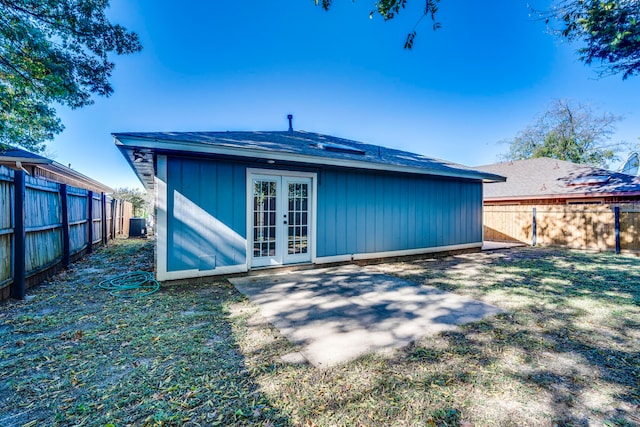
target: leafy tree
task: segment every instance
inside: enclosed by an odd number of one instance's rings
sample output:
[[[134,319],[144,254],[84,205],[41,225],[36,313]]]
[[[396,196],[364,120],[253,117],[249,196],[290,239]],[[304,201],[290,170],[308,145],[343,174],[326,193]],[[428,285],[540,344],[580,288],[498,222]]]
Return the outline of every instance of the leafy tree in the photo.
[[[555,9],[551,12],[546,14],[546,21],[559,21],[563,24],[558,34],[570,40],[580,40],[586,45],[578,50],[581,60],[587,64],[591,64],[595,61],[604,65],[600,74],[615,74],[622,73],[624,79],[640,72],[640,0],[569,0],[557,3]]]
[[[126,187],[124,188],[117,188],[112,195],[113,198],[130,202],[133,207],[133,215],[136,217],[145,217],[150,210],[152,205],[152,202],[148,194],[137,189],[131,189]]]
[[[608,141],[615,130],[615,123],[622,118],[609,113],[598,115],[588,106],[581,104],[574,104],[564,100],[556,100],[548,111],[541,115],[534,124],[528,127],[518,134],[510,143],[509,152],[504,156],[504,160],[519,160],[531,158],[546,157],[583,164],[587,164],[607,168],[610,161],[617,159],[614,149],[616,145],[607,145]]]
[[[640,72],[640,0],[556,0],[550,11],[534,11],[549,24],[560,26],[554,32],[561,38],[581,43],[585,46],[578,49],[580,60],[589,65],[599,61],[602,65],[601,74],[615,74],[622,73],[623,80]],[[408,0],[376,0],[370,16],[378,14],[386,21],[392,19],[406,7]],[[440,0],[420,0],[424,3],[423,12],[412,31],[408,33],[404,47],[409,50],[413,47],[416,34],[416,28],[423,18],[429,17],[433,23],[434,30],[442,26],[435,20]],[[329,10],[333,0],[316,0],[316,5],[320,4],[325,10]]]
[[[109,81],[114,65],[109,59],[109,54],[126,54],[139,51],[141,47],[137,35],[109,22],[105,14],[109,0],[0,0],[0,142],[17,145],[39,153],[44,149],[44,141],[51,139],[64,128],[52,105],[57,103],[74,109],[93,104],[92,95],[108,96],[114,91]]]

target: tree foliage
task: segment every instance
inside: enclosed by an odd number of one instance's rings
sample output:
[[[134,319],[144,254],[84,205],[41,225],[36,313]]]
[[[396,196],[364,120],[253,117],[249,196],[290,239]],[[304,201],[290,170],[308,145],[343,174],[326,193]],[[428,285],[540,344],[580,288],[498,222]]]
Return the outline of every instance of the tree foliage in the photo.
[[[141,50],[137,34],[127,31],[123,26],[111,24],[105,13],[109,5],[108,0],[0,0],[0,142],[16,145],[38,152],[44,149],[43,142],[52,138],[64,128],[52,105],[56,103],[75,109],[93,103],[92,95],[108,96],[114,91],[109,81],[114,65],[109,58],[109,54],[127,54]]]
[[[579,58],[587,65],[598,62],[602,65],[601,74],[615,74],[622,73],[623,80],[640,72],[640,0],[556,0],[550,11],[536,12],[549,24],[559,27],[555,32],[559,37],[578,42],[584,46],[578,49]],[[423,13],[414,27],[408,34],[404,46],[407,50],[413,47],[416,34],[416,28],[423,18],[428,17],[432,20],[434,30],[442,26],[436,20],[439,0],[421,0],[423,4]],[[369,15],[379,14],[385,21],[392,19],[406,7],[408,0],[379,0],[374,3],[374,8]],[[320,4],[325,10],[329,10],[333,0],[316,0],[316,5]]]
[[[436,21],[436,14],[438,10],[438,4],[440,0],[421,0],[423,3],[423,12],[413,28],[407,35],[404,46],[405,49],[412,49],[414,44],[414,40],[417,34],[416,28],[425,17],[429,17],[433,22],[432,26],[434,30],[440,28],[440,23]],[[379,0],[374,3],[374,7],[369,16],[372,18],[374,14],[378,14],[386,21],[393,19],[397,15],[406,7],[408,0]],[[333,0],[315,0],[316,5],[322,4],[323,9],[328,11],[332,4]]]
[[[622,118],[609,113],[597,115],[589,106],[564,100],[556,100],[548,111],[541,115],[534,124],[521,131],[514,139],[509,142],[509,152],[504,156],[504,160],[518,160],[542,157],[547,157],[582,164],[586,164],[607,168],[610,161],[616,160],[615,145],[610,145],[609,140],[615,129],[615,123]]]
[[[112,196],[115,199],[123,200],[132,203],[133,209],[133,215],[136,217],[146,217],[151,210],[152,202],[148,194],[137,189],[132,189],[124,187],[125,188],[116,188]]]
[[[578,50],[581,60],[587,64],[598,62],[602,65],[602,74],[615,74],[622,73],[623,80],[640,72],[640,0],[570,0],[557,3],[553,11],[547,14],[547,22],[554,20],[561,22],[560,35],[570,40],[577,40],[585,45]]]

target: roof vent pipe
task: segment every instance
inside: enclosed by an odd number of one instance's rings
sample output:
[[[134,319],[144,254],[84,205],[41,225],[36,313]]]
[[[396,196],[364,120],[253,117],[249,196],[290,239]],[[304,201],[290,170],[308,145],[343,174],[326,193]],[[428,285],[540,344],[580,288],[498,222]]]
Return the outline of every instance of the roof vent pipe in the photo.
[[[290,132],[293,132],[292,122],[293,118],[293,116],[294,115],[290,114],[287,116],[289,123],[289,127],[288,131]]]

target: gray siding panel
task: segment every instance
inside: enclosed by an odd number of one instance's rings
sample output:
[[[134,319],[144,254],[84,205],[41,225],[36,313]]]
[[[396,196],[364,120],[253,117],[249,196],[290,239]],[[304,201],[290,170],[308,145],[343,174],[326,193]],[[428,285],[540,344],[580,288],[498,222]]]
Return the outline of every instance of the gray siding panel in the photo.
[[[424,248],[481,242],[482,238],[482,185],[480,181],[448,179],[413,175],[385,174],[370,172],[324,169],[318,184],[318,226],[317,253],[318,257]]]
[[[168,271],[175,271],[195,269],[206,270],[222,266],[243,265],[246,261],[246,207],[245,166],[236,164],[206,160],[179,158],[169,158],[167,168],[168,179],[167,190],[168,218]]]

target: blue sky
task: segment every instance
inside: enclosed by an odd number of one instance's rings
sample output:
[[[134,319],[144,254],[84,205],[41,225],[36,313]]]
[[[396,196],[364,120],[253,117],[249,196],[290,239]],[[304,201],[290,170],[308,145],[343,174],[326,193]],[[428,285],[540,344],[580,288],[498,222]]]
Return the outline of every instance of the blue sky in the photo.
[[[596,70],[579,63],[575,51],[579,46],[562,42],[547,33],[544,23],[531,18],[525,1],[489,2],[442,0],[438,17],[443,27],[434,32],[428,20],[421,22],[413,51],[403,50],[404,39],[420,15],[420,0],[414,0],[395,20],[384,23],[378,15],[369,20],[374,1],[335,0],[330,13],[314,6],[313,0],[245,1],[199,1],[178,3],[161,0],[112,0],[109,14],[113,20],[140,34],[143,52],[114,59],[117,65],[112,79],[115,92],[110,98],[98,98],[94,105],[78,110],[57,109],[67,129],[47,146],[54,159],[113,187],[142,187],[113,143],[111,132],[158,131],[287,130],[287,114],[294,114],[294,129],[317,132],[410,151],[471,166],[493,163],[508,149],[504,142],[526,127],[558,97],[591,104],[600,111],[624,116],[612,141],[624,141],[637,145],[640,134],[640,76],[623,81],[620,76],[597,78]],[[546,1],[528,2],[541,9],[549,5]]]

